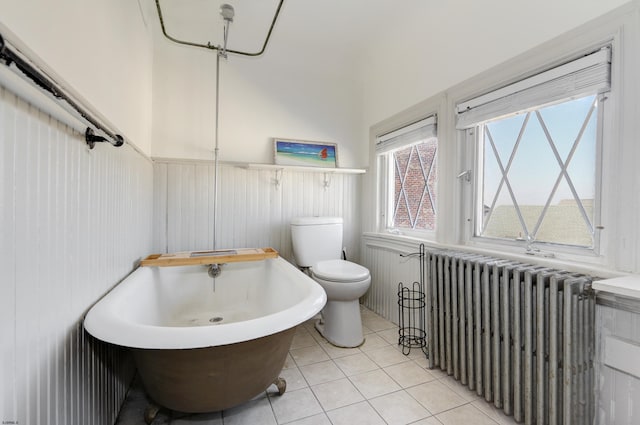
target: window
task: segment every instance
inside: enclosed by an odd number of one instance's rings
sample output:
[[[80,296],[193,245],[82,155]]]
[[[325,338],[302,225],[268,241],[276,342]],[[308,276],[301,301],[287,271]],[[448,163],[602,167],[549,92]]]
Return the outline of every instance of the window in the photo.
[[[431,117],[378,137],[376,143],[380,175],[382,226],[388,231],[404,233],[434,231],[436,227],[437,142],[435,115]]]
[[[594,53],[470,101],[458,106],[458,128],[466,131],[468,140],[474,144],[475,155],[474,166],[475,176],[473,233],[475,237],[514,241],[524,244],[528,250],[535,244],[551,244],[593,249],[597,248],[597,229],[599,193],[598,178],[599,151],[603,111],[602,94],[610,88],[610,49],[604,48]]]

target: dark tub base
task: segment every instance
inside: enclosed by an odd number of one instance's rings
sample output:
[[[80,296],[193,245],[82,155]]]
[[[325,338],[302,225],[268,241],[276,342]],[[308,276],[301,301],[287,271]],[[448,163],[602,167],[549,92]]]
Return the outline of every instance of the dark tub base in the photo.
[[[235,344],[195,349],[133,349],[136,365],[146,391],[150,398],[159,405],[175,411],[191,413],[211,412],[227,409],[249,400],[265,390],[276,381],[284,365],[295,331],[295,327],[273,335]]]

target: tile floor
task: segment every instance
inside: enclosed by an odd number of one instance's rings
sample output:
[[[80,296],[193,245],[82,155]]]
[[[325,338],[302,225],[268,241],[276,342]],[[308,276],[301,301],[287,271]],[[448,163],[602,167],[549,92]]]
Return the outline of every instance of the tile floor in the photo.
[[[311,320],[298,327],[289,355],[281,375],[287,382],[287,392],[279,397],[275,386],[270,387],[266,392],[235,408],[210,414],[182,414],[161,411],[153,425],[332,425],[374,425],[381,424],[452,425],[472,423],[476,425],[515,424],[513,420],[441,371],[427,369],[427,360],[420,350],[413,349],[408,357],[402,354],[397,343],[397,326],[363,307],[362,316],[367,341],[361,347],[352,349],[337,348],[327,343],[316,331]],[[141,389],[136,385],[127,396],[116,425],[145,425],[142,414],[148,402]]]

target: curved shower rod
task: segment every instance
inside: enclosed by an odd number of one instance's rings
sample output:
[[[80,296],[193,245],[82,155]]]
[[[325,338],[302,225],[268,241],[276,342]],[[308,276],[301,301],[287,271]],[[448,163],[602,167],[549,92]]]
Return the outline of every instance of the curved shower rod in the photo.
[[[205,44],[196,43],[178,39],[168,34],[166,30],[160,4],[160,0],[155,0],[158,14],[163,34],[168,39],[179,44],[204,48],[212,50],[219,50],[219,46],[214,46],[209,43]],[[259,56],[263,54],[266,48],[283,4],[285,0],[280,0],[275,13],[268,32],[261,50],[257,52],[246,52],[229,49],[225,49],[226,52],[246,56]]]

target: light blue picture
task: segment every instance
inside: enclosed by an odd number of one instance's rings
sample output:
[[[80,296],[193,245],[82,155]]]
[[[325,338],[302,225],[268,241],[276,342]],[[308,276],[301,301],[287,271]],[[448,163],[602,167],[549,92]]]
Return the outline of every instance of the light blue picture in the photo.
[[[329,143],[274,139],[275,157],[275,164],[280,165],[307,166],[333,168],[337,168],[337,148],[336,144]]]

